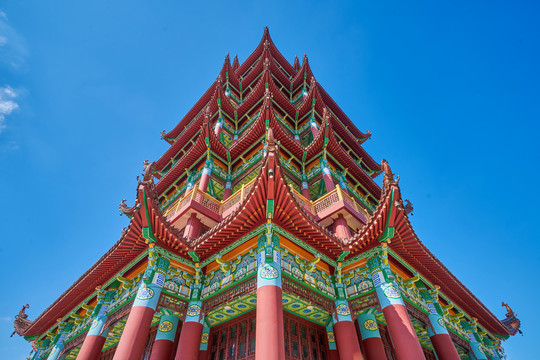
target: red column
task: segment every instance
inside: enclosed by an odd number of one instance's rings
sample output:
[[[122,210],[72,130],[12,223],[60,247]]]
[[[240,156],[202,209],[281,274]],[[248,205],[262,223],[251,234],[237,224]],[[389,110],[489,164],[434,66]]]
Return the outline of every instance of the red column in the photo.
[[[136,306],[132,308],[124,329],[123,333],[114,356],[113,360],[125,360],[140,359],[142,356],[155,310],[149,307],[143,306]]]
[[[339,349],[340,360],[362,360],[364,359],[359,345],[358,338],[355,327],[353,321],[338,321],[334,326],[334,330],[338,351]]]
[[[101,354],[102,349],[104,344],[106,340],[106,337],[98,335],[88,335],[85,339],[83,344],[77,356],[77,360],[98,360]]]
[[[389,332],[393,343],[396,355],[399,360],[418,360],[425,359],[425,357],[420,344],[417,338],[414,328],[404,305],[396,304],[391,304],[383,308],[383,313],[387,323]]]
[[[268,285],[257,288],[256,330],[256,360],[281,360],[285,358],[283,323],[282,292],[280,286]]]
[[[340,359],[338,350],[329,350],[329,360],[338,360]]]
[[[152,351],[151,353],[150,360],[167,360],[171,358],[174,343],[168,340],[162,340],[164,339],[160,340],[155,340],[152,347]]]
[[[200,221],[197,217],[195,213],[192,213],[190,217],[187,222],[184,232],[184,237],[187,239],[196,238],[200,235],[201,231],[201,223]]]
[[[434,347],[436,353],[439,360],[459,360],[461,359],[455,347],[449,334],[436,334],[432,336],[431,335],[430,339]]]
[[[180,335],[179,341],[175,358],[175,360],[199,360],[199,350],[203,326],[201,323],[197,322],[190,321],[183,324]]]
[[[386,354],[385,352],[384,345],[381,338],[377,337],[373,337],[362,340],[362,347],[367,360],[387,360]]]
[[[334,220],[334,229],[336,237],[340,238],[341,239],[349,239],[351,236],[349,228],[346,220],[341,213],[339,215],[338,213],[338,218]]]
[[[223,201],[230,197],[232,193],[232,186],[231,181],[228,180],[226,183],[226,184],[223,195]]]

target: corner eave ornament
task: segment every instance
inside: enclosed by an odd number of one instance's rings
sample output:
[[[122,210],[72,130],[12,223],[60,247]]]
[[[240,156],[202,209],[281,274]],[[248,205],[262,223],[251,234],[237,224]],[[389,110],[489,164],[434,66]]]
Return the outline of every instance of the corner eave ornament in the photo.
[[[509,305],[503,302],[502,303],[501,307],[502,306],[506,308],[507,309],[506,318],[502,320],[501,321],[509,331],[510,335],[514,335],[519,332],[519,333],[523,335],[522,331],[520,329],[520,321],[516,316],[516,315]]]
[[[25,312],[25,310],[30,307],[27,303],[26,305],[24,305],[16,316],[13,324],[15,329],[11,335],[11,338],[16,332],[19,336],[23,336],[24,332],[33,324],[33,321],[29,320],[28,321],[28,316]]]

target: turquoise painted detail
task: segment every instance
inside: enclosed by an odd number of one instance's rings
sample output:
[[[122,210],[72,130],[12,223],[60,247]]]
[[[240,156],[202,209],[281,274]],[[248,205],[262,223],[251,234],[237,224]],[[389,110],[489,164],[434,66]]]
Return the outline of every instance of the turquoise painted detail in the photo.
[[[382,262],[378,255],[377,255],[368,259],[368,264],[371,274],[373,285],[375,287],[377,296],[382,309],[391,305],[404,305],[399,288],[392,280],[390,280],[393,275],[388,265]]]
[[[134,302],[133,307],[139,306],[148,307],[155,310],[157,306],[161,292],[165,282],[169,265],[169,261],[165,259],[157,257],[152,247],[149,252],[149,259],[148,266],[143,276],[143,280],[140,285]]]
[[[331,350],[337,350],[337,348],[335,340],[335,336],[332,323],[326,327],[327,336],[329,348]]]
[[[347,300],[336,300],[335,303],[336,306],[337,322],[344,321],[352,321],[352,319],[350,309]]]
[[[64,345],[64,341],[67,335],[63,334],[58,338],[58,339],[53,347],[53,348],[50,354],[47,358],[47,360],[58,360],[61,352],[63,349]]]
[[[448,334],[448,330],[446,329],[445,324],[443,319],[440,315],[436,314],[429,314],[428,316],[434,332],[434,335],[443,334]]]
[[[191,300],[188,305],[188,308],[186,314],[185,322],[200,322],[200,319],[202,302],[198,300]]]
[[[203,325],[203,328],[201,336],[200,351],[206,351],[208,347],[209,336],[210,328],[205,322]]]
[[[376,316],[373,314],[368,313],[366,314],[362,314],[358,315],[357,319],[361,334],[362,341],[369,338],[380,338],[380,334],[377,323]]]
[[[260,248],[257,254],[257,261],[258,265],[257,274],[257,288],[267,285],[277,286],[281,288],[282,284],[281,275],[281,253],[277,249],[272,249],[271,254],[272,252],[273,257],[269,259],[265,256],[267,252],[265,248]]]
[[[179,320],[177,316],[173,315],[161,315],[160,322],[158,328],[158,332],[157,332],[155,340],[168,340],[174,342],[178,324]]]
[[[258,240],[257,259],[257,288],[268,285],[276,286],[281,288],[282,284],[281,277],[281,252],[279,248],[279,237],[273,234],[271,225],[268,224],[266,234],[261,235]]]

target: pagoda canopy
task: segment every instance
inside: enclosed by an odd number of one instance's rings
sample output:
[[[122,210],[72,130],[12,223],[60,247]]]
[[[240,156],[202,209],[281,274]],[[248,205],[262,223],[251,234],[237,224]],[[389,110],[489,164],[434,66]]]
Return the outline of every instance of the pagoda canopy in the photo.
[[[130,207],[121,202],[119,211],[131,219],[119,239],[101,258],[34,321],[28,320],[23,306],[15,323],[15,333],[33,339],[61,338],[58,321],[77,323],[78,328],[70,333],[69,359],[78,355],[80,335],[90,327],[90,303],[97,304],[103,288],[116,297],[105,324],[121,332],[127,323],[129,301],[141,301],[149,315],[139,316],[138,321],[145,321],[146,330],[166,316],[181,317],[186,328],[204,326],[199,316],[204,311],[206,326],[222,325],[227,314],[244,315],[258,304],[258,280],[273,298],[260,301],[279,313],[288,301],[319,318],[306,316],[333,337],[331,318],[352,327],[339,335],[355,333],[352,316],[368,316],[374,327],[384,323],[401,352],[413,351],[415,360],[422,354],[421,346],[435,348],[421,330],[434,329],[431,316],[440,317],[435,323],[444,329],[448,348],[453,349],[453,341],[471,349],[476,340],[466,341],[465,337],[471,335],[493,351],[493,344],[520,331],[520,321],[509,307],[505,319],[499,320],[421,242],[413,229],[408,215],[413,205],[402,199],[399,185],[385,160],[380,164],[369,155],[362,145],[372,134],[358,129],[314,77],[306,55],[291,65],[277,49],[266,27],[259,45],[241,65],[235,55],[232,65],[228,53],[215,81],[173,129],[161,135],[170,147],[152,164],[145,160],[143,179],[138,181],[134,205]],[[106,348],[115,346],[129,352],[135,344],[123,345],[116,340]],[[373,179],[384,171],[382,189]],[[130,332],[142,331],[143,327],[132,321]],[[261,325],[257,325],[257,345],[263,335]],[[469,322],[482,328],[473,335]],[[398,341],[394,336],[403,336],[408,342]],[[359,340],[353,336],[340,344]],[[415,351],[403,344],[419,345]],[[466,316],[467,321],[462,326],[459,318]],[[406,281],[407,289],[399,288]],[[41,350],[51,351],[51,345]]]

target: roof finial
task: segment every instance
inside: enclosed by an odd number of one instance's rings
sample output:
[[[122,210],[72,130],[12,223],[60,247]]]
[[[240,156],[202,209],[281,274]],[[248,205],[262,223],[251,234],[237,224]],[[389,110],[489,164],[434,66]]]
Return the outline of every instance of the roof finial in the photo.
[[[381,166],[384,172],[383,185],[383,186],[388,185],[396,184],[396,181],[394,180],[394,176],[388,163],[387,160],[383,159],[381,163]]]
[[[273,131],[271,127],[269,127],[267,133],[267,144],[270,148],[271,147],[275,146],[275,141]]]
[[[265,26],[265,27],[264,31],[263,36],[269,36],[269,30],[268,26]]]
[[[230,63],[230,57],[228,52],[225,57],[225,62]]]
[[[298,57],[295,55],[293,66],[293,70],[294,68],[297,72],[299,68],[300,70],[300,66]]]
[[[303,62],[302,66],[303,65],[308,63],[308,58],[306,54],[304,53]]]

